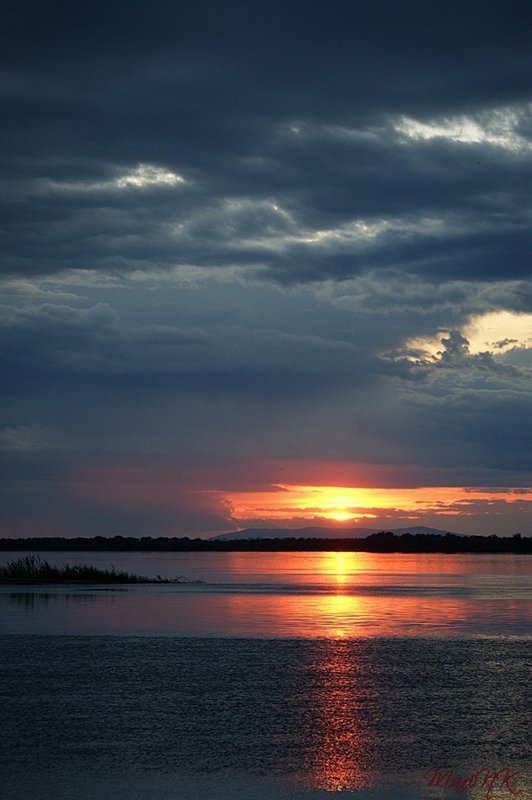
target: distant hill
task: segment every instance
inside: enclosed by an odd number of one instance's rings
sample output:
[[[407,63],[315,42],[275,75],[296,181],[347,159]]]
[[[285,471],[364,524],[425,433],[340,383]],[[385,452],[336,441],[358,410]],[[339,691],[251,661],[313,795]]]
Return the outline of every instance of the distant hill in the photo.
[[[367,528],[363,527],[341,528],[315,527],[306,527],[297,529],[277,528],[257,528],[216,535],[209,540],[230,541],[268,539],[316,538],[321,539],[344,539],[363,538],[383,530],[382,528]],[[459,536],[463,534],[422,526],[412,526],[403,528],[387,529],[395,534],[400,535],[405,533],[431,535],[445,535],[449,533]]]

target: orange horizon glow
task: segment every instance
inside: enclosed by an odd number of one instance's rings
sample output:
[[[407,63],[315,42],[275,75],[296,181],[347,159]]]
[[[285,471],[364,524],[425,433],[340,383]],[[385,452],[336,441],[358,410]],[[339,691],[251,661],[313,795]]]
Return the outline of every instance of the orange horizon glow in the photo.
[[[172,512],[177,520],[189,518],[201,523],[192,529],[204,535],[214,535],[232,528],[275,527],[300,528],[313,525],[334,528],[364,527],[381,530],[416,525],[423,525],[480,534],[496,532],[503,535],[529,532],[532,515],[532,487],[522,486],[498,487],[421,484],[399,468],[394,479],[388,466],[381,471],[360,464],[340,465],[329,462],[295,462],[282,465],[276,462],[237,463],[225,470],[220,466],[202,470],[190,470],[128,464],[94,465],[73,470],[65,481],[65,490],[79,500],[129,510],[159,509]],[[39,535],[59,535],[57,530],[42,520],[43,531]],[[4,523],[4,536],[18,535]],[[191,532],[177,522],[178,529],[188,536]],[[169,521],[168,535],[175,535],[173,522]],[[34,530],[28,528],[27,536],[34,535]]]
[[[311,520],[318,518],[333,522],[357,522],[376,519],[382,512],[403,513],[413,520],[424,514],[435,514],[443,516],[458,516],[467,515],[468,509],[478,501],[511,503],[524,500],[520,491],[512,488],[497,489],[490,488],[446,487],[385,488],[348,487],[284,484],[277,484],[274,490],[254,492],[232,492],[227,498],[232,505],[234,519],[278,520],[292,517]]]

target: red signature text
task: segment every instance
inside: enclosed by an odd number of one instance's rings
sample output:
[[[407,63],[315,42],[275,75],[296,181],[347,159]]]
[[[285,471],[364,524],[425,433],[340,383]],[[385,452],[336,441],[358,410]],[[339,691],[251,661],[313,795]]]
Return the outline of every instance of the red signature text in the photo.
[[[452,789],[458,793],[464,792],[469,788],[477,787],[485,792],[484,796],[486,800],[491,800],[496,789],[508,791],[511,795],[516,796],[520,794],[515,784],[521,773],[507,768],[497,770],[481,769],[469,775],[459,775],[450,769],[446,770],[441,768],[431,767],[424,774],[424,778],[428,787],[442,787],[448,789]]]

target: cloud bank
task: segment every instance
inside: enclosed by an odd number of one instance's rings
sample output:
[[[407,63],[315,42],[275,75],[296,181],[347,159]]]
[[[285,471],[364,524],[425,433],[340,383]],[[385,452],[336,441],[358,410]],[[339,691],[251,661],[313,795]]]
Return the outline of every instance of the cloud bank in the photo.
[[[59,1],[51,8],[33,1],[7,4],[2,32],[3,114],[0,161],[3,176],[0,326],[3,382],[0,452],[5,472],[3,534],[137,533],[141,535],[212,532],[237,527],[231,492],[269,490],[291,472],[291,483],[328,485],[331,472],[350,476],[348,485],[403,486],[530,487],[532,302],[529,213],[532,114],[528,45],[529,7],[523,2],[462,3],[320,2],[131,3],[127,7]],[[459,507],[455,529],[514,533],[530,520],[526,496],[521,507],[506,508],[502,517]],[[94,476],[113,473],[122,488],[107,496]],[[389,520],[402,519],[405,509],[391,509]],[[140,490],[139,475],[153,488]]]

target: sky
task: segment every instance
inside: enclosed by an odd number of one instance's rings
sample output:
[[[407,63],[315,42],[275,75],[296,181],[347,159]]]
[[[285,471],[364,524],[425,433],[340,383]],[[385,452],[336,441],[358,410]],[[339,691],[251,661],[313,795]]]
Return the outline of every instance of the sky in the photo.
[[[529,212],[532,112],[530,97],[530,6],[523,1],[267,0],[102,2],[7,0],[1,26],[1,392],[0,455],[2,467],[0,536],[204,536],[251,526],[358,525],[380,529],[421,524],[464,533],[532,534],[531,412],[532,310]]]

